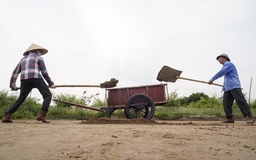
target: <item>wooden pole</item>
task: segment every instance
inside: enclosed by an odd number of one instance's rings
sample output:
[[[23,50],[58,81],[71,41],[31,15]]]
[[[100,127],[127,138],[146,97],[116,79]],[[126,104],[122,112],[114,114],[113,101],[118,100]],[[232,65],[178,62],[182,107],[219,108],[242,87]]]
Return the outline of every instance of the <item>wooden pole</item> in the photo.
[[[248,102],[250,106],[251,93],[252,81],[252,76],[251,78],[249,91],[249,99]]]
[[[176,77],[176,78],[190,81],[202,83],[208,84],[208,82],[203,81],[199,80],[195,80],[195,79],[188,78],[177,76]],[[211,84],[214,85],[222,87],[224,85],[213,83]]]

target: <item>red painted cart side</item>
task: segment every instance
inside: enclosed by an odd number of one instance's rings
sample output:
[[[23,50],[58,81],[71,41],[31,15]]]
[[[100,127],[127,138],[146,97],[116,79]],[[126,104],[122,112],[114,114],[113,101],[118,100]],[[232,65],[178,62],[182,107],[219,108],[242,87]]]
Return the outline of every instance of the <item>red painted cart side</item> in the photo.
[[[126,105],[128,100],[132,95],[139,94],[144,94],[150,97],[156,106],[168,103],[168,95],[167,84],[156,84],[154,85],[146,85],[130,87],[116,88],[110,88],[106,89],[107,102],[108,106],[115,106],[118,108],[122,108]]]

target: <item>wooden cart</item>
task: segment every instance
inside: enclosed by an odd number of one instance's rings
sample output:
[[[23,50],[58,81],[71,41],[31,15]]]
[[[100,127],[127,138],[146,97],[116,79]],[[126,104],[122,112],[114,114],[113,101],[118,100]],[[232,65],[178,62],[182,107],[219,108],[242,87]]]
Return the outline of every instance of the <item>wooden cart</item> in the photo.
[[[98,111],[105,112],[110,119],[112,113],[117,109],[124,109],[125,116],[129,119],[139,118],[142,117],[149,120],[154,116],[155,110],[155,106],[162,105],[168,103],[168,93],[167,84],[155,84],[153,85],[148,85],[128,87],[112,88],[107,88],[106,91],[107,106],[99,108],[91,107],[59,100],[54,99],[54,101],[63,103],[75,106],[84,108]]]

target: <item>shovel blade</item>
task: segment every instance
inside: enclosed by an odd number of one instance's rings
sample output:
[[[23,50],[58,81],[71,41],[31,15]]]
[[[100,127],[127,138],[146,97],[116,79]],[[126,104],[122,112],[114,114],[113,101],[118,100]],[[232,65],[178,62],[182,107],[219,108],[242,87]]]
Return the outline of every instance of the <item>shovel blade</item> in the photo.
[[[166,66],[163,66],[161,70],[159,72],[157,76],[157,80],[160,81],[171,82],[175,83],[178,78],[176,77],[179,77],[181,75],[182,71],[174,69],[170,67],[165,65]]]

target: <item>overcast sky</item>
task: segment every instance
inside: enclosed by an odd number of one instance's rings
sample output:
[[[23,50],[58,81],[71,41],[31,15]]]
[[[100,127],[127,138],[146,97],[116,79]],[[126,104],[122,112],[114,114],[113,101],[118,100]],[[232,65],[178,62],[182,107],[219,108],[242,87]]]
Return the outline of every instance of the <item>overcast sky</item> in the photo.
[[[252,86],[251,99],[256,99],[256,28],[256,0],[250,0],[43,0],[0,0],[0,45],[1,53],[0,66],[1,70],[0,75],[0,90],[9,90],[9,81],[13,70],[21,58],[24,51],[33,43],[40,45],[48,49],[48,53],[43,56],[50,76],[56,85],[65,84],[99,84],[113,77],[119,80],[118,87],[124,87],[157,84],[161,83],[156,80],[157,75],[162,66],[166,65],[183,71],[181,77],[207,81],[223,67],[216,60],[216,56],[222,53],[228,54],[231,60],[236,66],[238,70],[243,90],[249,98],[250,81],[252,76]],[[193,93],[202,92],[210,96],[214,95],[222,96],[221,87],[178,79],[175,83],[168,83],[168,93],[175,91],[181,96],[188,96]],[[89,94],[99,93],[104,98],[105,90],[98,88],[57,88],[51,91],[55,94],[64,93],[82,96],[84,90]],[[38,91],[34,89],[31,97],[41,97]],[[215,83],[223,84],[223,77],[215,81]],[[17,86],[21,85],[18,78]]]

